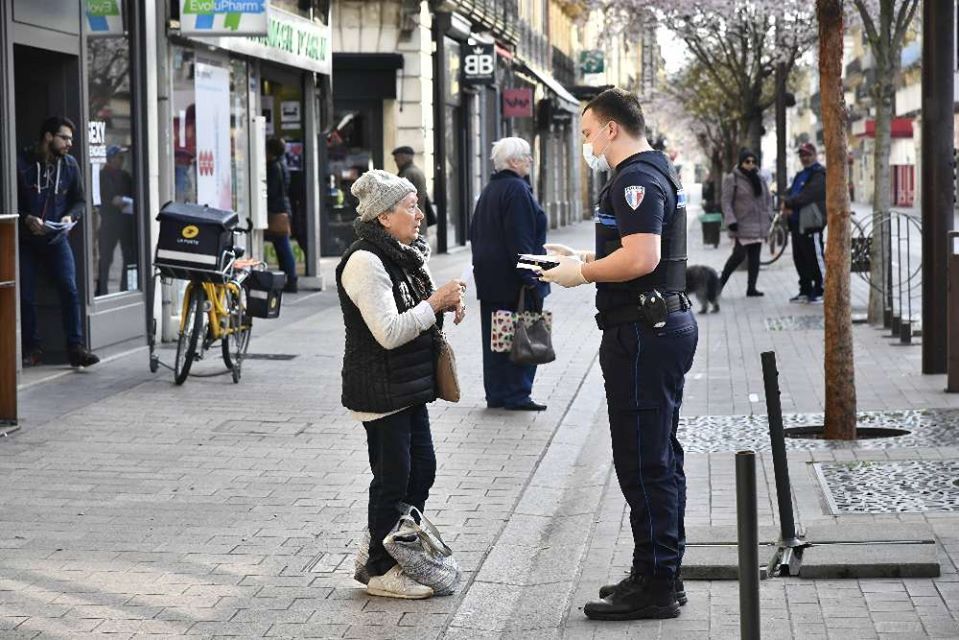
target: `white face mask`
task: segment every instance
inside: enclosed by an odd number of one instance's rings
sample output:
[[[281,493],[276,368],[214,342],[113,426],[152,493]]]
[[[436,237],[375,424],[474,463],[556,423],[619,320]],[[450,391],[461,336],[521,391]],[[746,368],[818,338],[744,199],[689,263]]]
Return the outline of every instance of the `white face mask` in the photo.
[[[604,154],[611,143],[610,139],[599,155],[594,154],[592,147],[592,143],[587,142],[583,144],[583,156],[585,161],[591,170],[598,172],[608,172],[611,168]]]

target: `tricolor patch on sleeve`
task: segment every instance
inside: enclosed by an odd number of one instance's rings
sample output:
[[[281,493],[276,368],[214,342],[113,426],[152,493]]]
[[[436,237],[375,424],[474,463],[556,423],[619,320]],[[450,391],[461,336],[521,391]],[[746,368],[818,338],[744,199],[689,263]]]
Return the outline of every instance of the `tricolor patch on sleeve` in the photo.
[[[628,205],[634,210],[635,210],[639,207],[643,200],[645,195],[645,187],[641,186],[629,186],[625,188],[625,199]]]

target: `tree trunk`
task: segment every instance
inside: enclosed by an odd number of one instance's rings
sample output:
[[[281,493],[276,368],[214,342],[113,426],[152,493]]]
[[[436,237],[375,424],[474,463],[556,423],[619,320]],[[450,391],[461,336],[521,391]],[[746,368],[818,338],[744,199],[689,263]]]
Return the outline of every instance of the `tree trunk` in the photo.
[[[746,148],[757,155],[758,159],[761,154],[761,142],[763,130],[763,111],[753,111],[751,116],[743,122],[745,136],[741,146]],[[741,149],[736,149],[736,158],[738,162],[738,156]]]
[[[895,69],[877,69],[877,85],[874,93],[876,113],[875,119],[874,178],[873,210],[871,230],[872,238],[870,252],[870,279],[871,285],[869,298],[868,317],[869,323],[882,324],[888,278],[890,265],[889,238],[889,213],[892,205],[890,160],[891,144],[892,100],[895,87],[889,80],[895,73]]]
[[[842,71],[844,18],[842,0],[817,0],[820,81],[827,174],[826,202],[828,221],[828,239],[825,258],[826,265],[824,301],[825,341],[824,369],[825,377],[825,436],[829,439],[854,439],[856,435],[856,396],[850,299],[850,248],[851,244],[849,198],[847,183],[847,144],[846,131],[847,115],[841,77]]]

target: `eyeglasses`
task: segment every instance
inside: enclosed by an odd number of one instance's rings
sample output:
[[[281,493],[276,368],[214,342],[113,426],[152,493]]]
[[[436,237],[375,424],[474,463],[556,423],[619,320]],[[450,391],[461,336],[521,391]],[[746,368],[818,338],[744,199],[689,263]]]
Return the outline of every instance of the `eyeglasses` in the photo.
[[[752,159],[744,159],[741,164],[746,165],[755,165],[756,161]]]
[[[72,142],[73,138],[72,136],[71,136],[58,133],[54,135],[59,138],[60,138],[66,142]]]

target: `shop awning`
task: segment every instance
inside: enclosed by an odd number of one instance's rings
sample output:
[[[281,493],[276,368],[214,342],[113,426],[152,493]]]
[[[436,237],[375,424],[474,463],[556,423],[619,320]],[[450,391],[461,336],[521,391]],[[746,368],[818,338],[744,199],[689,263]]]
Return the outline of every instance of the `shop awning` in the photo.
[[[562,108],[571,112],[578,112],[580,103],[566,88],[550,75],[524,63],[519,63],[520,70],[532,75],[543,84],[559,98],[559,106]]]

